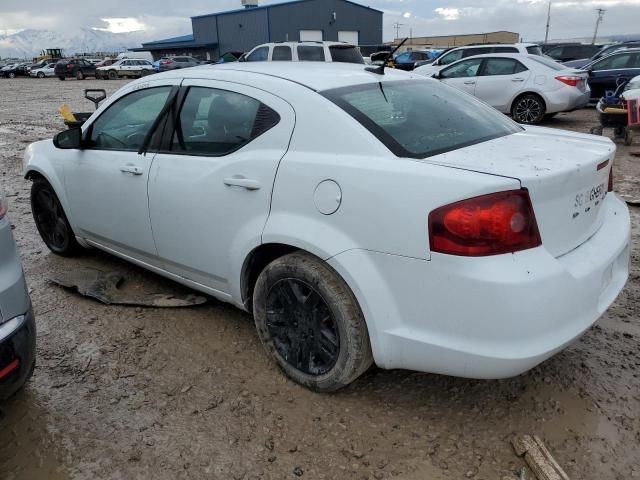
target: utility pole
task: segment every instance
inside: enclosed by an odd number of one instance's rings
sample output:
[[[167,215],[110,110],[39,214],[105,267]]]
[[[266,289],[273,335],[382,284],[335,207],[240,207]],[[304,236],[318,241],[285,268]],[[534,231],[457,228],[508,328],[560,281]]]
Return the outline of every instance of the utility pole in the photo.
[[[393,28],[395,28],[396,32],[395,38],[398,39],[399,37],[399,33],[400,27],[404,26],[405,25],[398,22],[397,21],[394,25],[393,23]]]
[[[545,42],[543,43],[547,44],[548,42],[549,31],[551,14],[551,0],[549,0],[548,7],[548,12],[546,25]]]
[[[605,9],[599,8],[600,9],[596,9],[598,16],[595,27],[594,35],[592,40],[592,44],[595,44],[596,39],[599,26],[603,19],[605,13]]]

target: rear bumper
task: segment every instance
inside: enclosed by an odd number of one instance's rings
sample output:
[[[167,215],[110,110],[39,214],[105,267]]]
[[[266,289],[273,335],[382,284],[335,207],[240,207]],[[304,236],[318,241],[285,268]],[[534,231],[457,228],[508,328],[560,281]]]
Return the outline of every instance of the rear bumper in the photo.
[[[22,387],[32,374],[35,364],[35,355],[36,329],[34,316],[31,306],[25,314],[15,317],[0,325],[0,400],[6,400]]]
[[[547,100],[547,113],[564,112],[572,111],[584,107],[589,103],[591,94],[590,90],[583,92],[573,87],[564,87],[549,94]]]
[[[474,378],[504,378],[522,373],[558,352],[578,337],[598,319],[615,299],[625,285],[628,276],[630,221],[627,206],[613,194],[605,199],[605,222],[595,235],[568,254],[555,258],[542,247],[512,254],[478,258],[465,258],[432,253],[430,261],[360,250],[349,250],[328,261],[345,279],[354,291],[367,320],[375,362],[383,368],[401,368]]]

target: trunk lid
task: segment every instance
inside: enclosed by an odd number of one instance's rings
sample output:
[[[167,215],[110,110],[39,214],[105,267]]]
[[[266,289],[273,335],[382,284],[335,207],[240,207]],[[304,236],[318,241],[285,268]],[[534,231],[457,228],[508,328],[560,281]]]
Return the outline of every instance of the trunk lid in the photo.
[[[441,165],[518,179],[523,187],[528,188],[544,247],[556,258],[576,248],[593,235],[603,223],[602,203],[607,193],[609,174],[615,154],[615,144],[606,138],[540,127],[528,127],[522,132],[432,157],[428,161]]]

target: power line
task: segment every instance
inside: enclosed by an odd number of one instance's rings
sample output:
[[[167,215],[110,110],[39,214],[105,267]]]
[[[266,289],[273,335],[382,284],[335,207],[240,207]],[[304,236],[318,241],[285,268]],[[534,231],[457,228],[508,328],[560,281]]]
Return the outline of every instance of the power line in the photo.
[[[545,42],[544,41],[545,44],[548,43],[549,30],[550,26],[551,10],[551,0],[549,0],[548,7],[548,12],[546,25]]]
[[[404,26],[405,25],[398,22],[397,22],[393,24],[393,27],[396,31],[395,39],[399,38],[399,33],[400,27]]]

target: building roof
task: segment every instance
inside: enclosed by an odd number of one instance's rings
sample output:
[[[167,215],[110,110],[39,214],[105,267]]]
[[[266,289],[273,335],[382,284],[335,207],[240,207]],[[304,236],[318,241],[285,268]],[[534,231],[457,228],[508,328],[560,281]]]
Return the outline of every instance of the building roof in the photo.
[[[193,34],[186,35],[159,40],[156,41],[146,42],[142,45],[150,45],[170,43],[189,42],[195,41]]]
[[[249,13],[255,11],[267,9],[275,7],[279,7],[297,4],[315,0],[294,0],[290,1],[270,4],[266,5],[262,5],[254,7],[237,9],[226,11],[212,13],[195,16],[191,17],[193,19],[208,17],[213,16],[218,16],[237,13]],[[355,5],[359,7],[382,13],[382,11],[355,2],[350,0],[340,0],[344,2]]]

